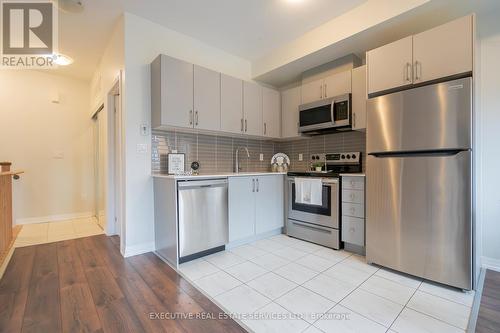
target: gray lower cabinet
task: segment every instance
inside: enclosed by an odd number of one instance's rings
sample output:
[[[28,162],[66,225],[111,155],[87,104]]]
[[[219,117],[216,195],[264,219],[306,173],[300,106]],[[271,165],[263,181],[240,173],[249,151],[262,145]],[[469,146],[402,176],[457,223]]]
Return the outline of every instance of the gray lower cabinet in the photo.
[[[365,244],[365,181],[364,177],[356,176],[342,176],[342,212],[341,223],[342,227],[341,238],[344,243],[344,247],[348,250],[353,250],[356,252],[363,252]]]

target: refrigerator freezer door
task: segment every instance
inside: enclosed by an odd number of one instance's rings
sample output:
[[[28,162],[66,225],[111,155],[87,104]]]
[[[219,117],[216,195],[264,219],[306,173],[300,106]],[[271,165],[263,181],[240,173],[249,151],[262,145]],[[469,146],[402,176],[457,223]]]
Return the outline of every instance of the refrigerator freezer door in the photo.
[[[442,283],[464,289],[472,289],[471,200],[471,151],[464,151],[454,155],[431,156],[383,157],[368,156],[367,173],[367,216],[366,225],[367,261]]]
[[[375,152],[435,150],[445,149],[471,148],[471,130],[472,88],[471,77],[457,80],[426,86],[374,98],[368,101],[367,122],[367,152],[371,153]]]

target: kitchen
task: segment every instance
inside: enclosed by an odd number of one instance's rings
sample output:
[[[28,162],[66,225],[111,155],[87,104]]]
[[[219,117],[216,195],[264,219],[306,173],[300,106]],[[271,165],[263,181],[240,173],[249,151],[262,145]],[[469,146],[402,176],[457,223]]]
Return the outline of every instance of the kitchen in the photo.
[[[336,311],[345,310],[352,315],[359,313],[372,321],[355,323],[375,331],[390,327],[401,330],[418,317],[431,327],[467,329],[474,286],[472,235],[472,92],[474,16],[469,15],[366,52],[365,65],[354,53],[303,73],[301,83],[280,91],[245,81],[161,54],[151,64],[152,169],[154,180],[156,254],[172,266],[226,311],[238,314],[282,307],[304,320],[288,321],[281,329],[303,330],[308,322],[323,330],[346,328],[345,324],[312,317],[313,309],[322,314],[337,302]],[[255,331],[265,330],[274,323],[243,319],[239,323]],[[425,303],[444,302],[434,309],[426,309]],[[452,319],[444,313],[448,304],[456,316]],[[428,254],[416,259],[414,253],[425,250]]]

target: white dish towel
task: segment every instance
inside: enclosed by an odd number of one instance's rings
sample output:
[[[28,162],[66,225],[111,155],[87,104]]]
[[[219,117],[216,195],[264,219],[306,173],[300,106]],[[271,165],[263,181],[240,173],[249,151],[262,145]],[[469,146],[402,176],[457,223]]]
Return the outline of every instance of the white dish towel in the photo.
[[[316,205],[322,205],[322,179],[307,178],[303,178],[295,177],[295,202],[299,204]]]

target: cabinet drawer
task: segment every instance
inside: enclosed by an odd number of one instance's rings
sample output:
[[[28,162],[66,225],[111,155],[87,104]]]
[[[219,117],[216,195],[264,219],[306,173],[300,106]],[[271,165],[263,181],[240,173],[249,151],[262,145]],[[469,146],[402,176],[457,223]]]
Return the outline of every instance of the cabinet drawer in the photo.
[[[364,204],[364,194],[365,192],[361,190],[345,190],[345,188],[342,192],[342,202]]]
[[[342,205],[342,215],[345,216],[349,216],[354,217],[363,218],[365,217],[364,206],[365,205],[353,203],[347,203],[343,202]]]
[[[355,177],[343,176],[342,179],[342,189],[364,190],[364,177]]]
[[[364,246],[364,224],[365,220],[360,218],[344,216],[342,218],[342,241],[345,242],[361,246]]]

